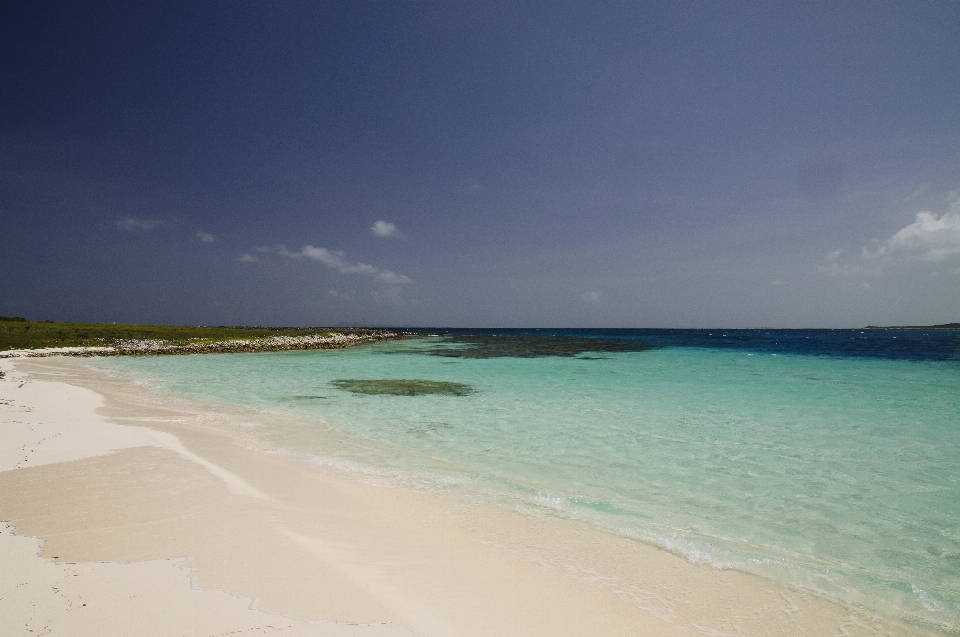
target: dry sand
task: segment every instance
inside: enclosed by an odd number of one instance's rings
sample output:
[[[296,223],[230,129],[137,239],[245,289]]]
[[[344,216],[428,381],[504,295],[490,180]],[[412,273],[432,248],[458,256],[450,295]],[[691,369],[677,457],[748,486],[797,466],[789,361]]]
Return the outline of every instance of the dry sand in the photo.
[[[0,361],[0,489],[0,633],[4,635],[237,635],[256,634],[393,636],[568,635],[901,635],[918,633],[899,624],[749,575],[699,566],[657,548],[573,521],[539,516],[422,491],[364,483],[320,471],[290,457],[249,448],[227,428],[210,426],[184,404],[143,399],[148,390],[92,372],[75,359]]]

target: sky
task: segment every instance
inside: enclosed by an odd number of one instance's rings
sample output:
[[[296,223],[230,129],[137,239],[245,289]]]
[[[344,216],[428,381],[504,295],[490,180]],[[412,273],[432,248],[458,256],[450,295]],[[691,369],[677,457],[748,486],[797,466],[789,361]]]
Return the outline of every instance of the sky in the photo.
[[[56,2],[4,0],[0,9],[0,315],[40,320],[232,325],[524,327],[844,327],[934,324],[960,320],[960,2],[918,2],[358,2]]]

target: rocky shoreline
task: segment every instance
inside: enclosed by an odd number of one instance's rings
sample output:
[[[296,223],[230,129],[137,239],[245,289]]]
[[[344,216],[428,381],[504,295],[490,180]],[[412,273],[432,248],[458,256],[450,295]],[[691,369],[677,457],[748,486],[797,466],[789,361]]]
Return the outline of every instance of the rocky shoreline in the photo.
[[[316,334],[297,336],[277,336],[249,339],[239,339],[209,342],[200,340],[183,344],[153,339],[113,340],[109,345],[82,347],[66,347],[27,349],[0,351],[0,358],[67,356],[87,357],[95,356],[152,355],[172,355],[210,353],[233,353],[323,349],[337,349],[377,341],[404,338],[406,334],[381,330],[374,330],[363,334],[349,333],[330,333],[326,335]]]

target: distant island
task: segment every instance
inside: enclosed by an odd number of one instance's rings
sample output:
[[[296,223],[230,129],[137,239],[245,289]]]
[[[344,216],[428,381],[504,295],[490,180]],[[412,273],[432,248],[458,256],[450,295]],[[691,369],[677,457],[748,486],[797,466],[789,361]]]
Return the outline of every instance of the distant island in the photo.
[[[862,329],[960,329],[960,322],[954,322],[952,323],[948,323],[935,325],[919,326],[879,326],[869,325]]]
[[[210,326],[178,326],[28,321],[21,317],[0,317],[0,357],[59,355],[81,356],[216,353],[295,350],[340,348],[372,341],[404,337],[400,332],[357,328]]]

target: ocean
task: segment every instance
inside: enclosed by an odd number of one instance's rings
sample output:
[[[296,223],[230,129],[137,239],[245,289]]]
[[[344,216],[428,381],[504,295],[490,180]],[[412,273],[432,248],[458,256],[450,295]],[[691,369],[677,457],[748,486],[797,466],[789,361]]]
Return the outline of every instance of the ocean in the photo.
[[[419,330],[411,338],[340,350],[244,354],[102,358],[94,366],[162,392],[251,408],[263,416],[246,429],[259,446],[297,456],[323,470],[343,471],[358,479],[436,490],[545,515],[575,518],[658,546],[709,567],[739,569],[948,634],[960,634],[960,330],[433,330]]]

